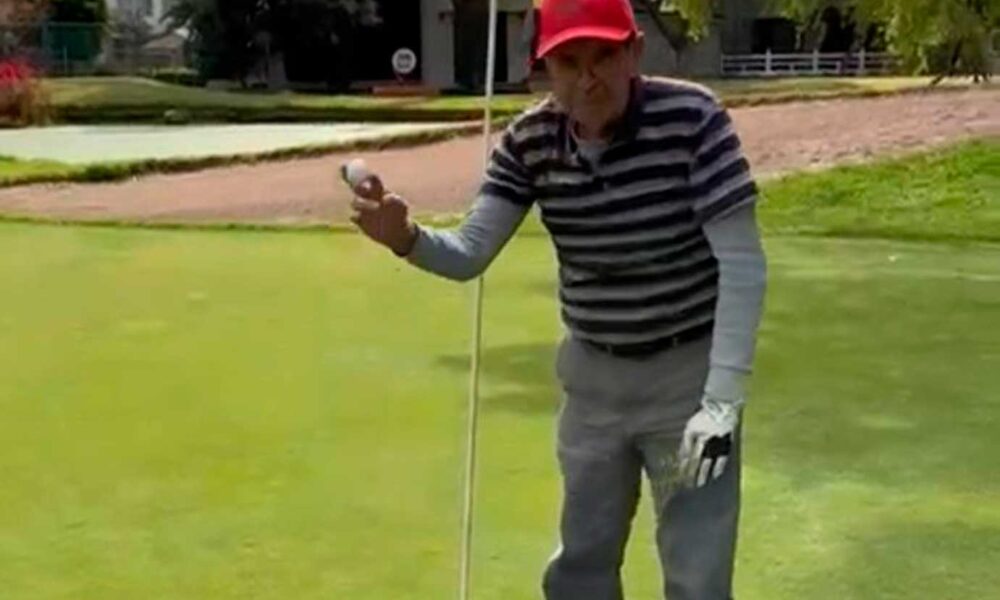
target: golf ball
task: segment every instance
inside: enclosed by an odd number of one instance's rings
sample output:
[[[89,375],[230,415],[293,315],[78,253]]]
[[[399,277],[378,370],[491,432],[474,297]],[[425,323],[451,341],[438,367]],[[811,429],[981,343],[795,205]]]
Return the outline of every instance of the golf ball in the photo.
[[[342,171],[344,178],[351,186],[356,187],[367,179],[373,177],[373,173],[368,168],[364,160],[357,158],[350,161],[342,167]]]

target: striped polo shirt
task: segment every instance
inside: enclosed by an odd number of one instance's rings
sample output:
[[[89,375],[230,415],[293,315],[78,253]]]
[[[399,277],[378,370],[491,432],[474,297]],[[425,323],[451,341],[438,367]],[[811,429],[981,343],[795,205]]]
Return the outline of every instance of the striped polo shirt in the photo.
[[[757,190],[728,114],[711,92],[695,84],[668,79],[640,78],[634,81],[626,114],[609,143],[592,163],[578,146],[566,116],[550,98],[524,113],[506,129],[492,154],[481,192],[524,207],[538,206],[543,224],[552,236],[559,264],[560,294],[563,321],[575,337],[623,352],[667,346],[711,332],[718,294],[719,267],[701,227],[705,222],[756,200]]]

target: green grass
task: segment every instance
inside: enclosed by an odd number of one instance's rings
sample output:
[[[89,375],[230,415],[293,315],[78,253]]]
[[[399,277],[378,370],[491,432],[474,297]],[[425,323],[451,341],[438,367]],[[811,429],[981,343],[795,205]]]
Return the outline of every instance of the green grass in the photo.
[[[194,106],[229,106],[255,108],[286,107],[319,108],[373,108],[396,107],[439,108],[462,110],[476,109],[481,106],[481,99],[474,97],[379,97],[363,95],[328,95],[281,92],[276,93],[230,92],[162,83],[151,79],[128,77],[83,77],[47,80],[46,87],[55,106],[72,105],[108,106],[113,105],[145,105],[165,103],[175,104],[179,107]],[[502,108],[508,103],[521,103],[531,98],[526,95],[505,95],[498,99]]]
[[[174,232],[9,225],[0,225],[0,335],[0,506],[0,575],[6,597],[22,600],[148,598],[449,598],[454,586],[470,289],[420,275],[352,235]],[[1000,550],[1000,484],[995,476],[1000,347],[992,324],[1000,319],[1000,247],[780,238],[767,240],[773,276],[748,424],[745,515],[739,556],[738,597],[752,600],[987,596],[1000,585],[994,558]],[[536,599],[538,573],[553,548],[559,490],[550,440],[557,397],[551,366],[557,331],[553,260],[547,240],[526,235],[513,243],[489,277],[485,331],[482,445],[475,572],[476,599]],[[631,597],[654,597],[658,584],[644,505],[627,569]]]
[[[290,93],[251,93],[229,92],[174,85],[143,78],[72,78],[45,81],[57,121],[87,123],[112,122],[162,121],[166,110],[182,110],[194,121],[253,122],[284,121],[458,121],[479,119],[482,115],[482,100],[474,97],[440,98],[408,97],[376,97],[357,95],[319,95]],[[499,97],[493,108],[498,116],[515,114],[531,103],[533,97],[525,95]]]
[[[763,185],[765,202],[761,211],[762,223],[771,232],[848,236],[959,240],[979,240],[1000,241],[1000,137],[965,143],[928,153],[876,162],[870,165],[846,166],[818,173],[797,173]]]
[[[756,79],[728,79],[707,81],[706,84],[716,91],[723,99],[737,105],[774,101],[823,98],[882,95],[925,90],[930,88],[932,77],[815,77],[809,78],[799,77],[795,78]],[[973,87],[968,80],[958,79],[950,79],[942,82],[937,88],[942,90],[965,89]]]
[[[19,599],[256,598],[438,599],[451,596],[455,584],[471,288],[443,282],[407,267],[354,234],[165,231],[0,223],[0,470],[0,596]],[[1000,248],[995,235],[996,143],[978,142],[903,164],[844,169],[769,183],[763,216],[770,267],[769,295],[747,419],[747,453],[736,595],[746,600],[992,597],[999,588],[1000,512],[995,433],[1000,424],[1000,337]],[[551,244],[529,230],[511,243],[488,275],[474,597],[480,600],[536,599],[540,570],[554,548],[559,492],[551,439],[558,399],[552,364],[559,331]],[[655,598],[658,589],[649,506],[642,507],[626,571],[630,598]],[[965,242],[937,243],[856,238],[877,235]],[[852,238],[788,235],[799,232]]]
[[[22,183],[40,180],[62,180],[71,178],[77,173],[78,169],[68,165],[52,161],[22,160],[4,156],[0,156],[0,186]]]
[[[476,96],[461,96],[393,98],[352,95],[314,95],[290,93],[238,93],[179,86],[143,78],[74,78],[48,80],[45,85],[51,97],[56,119],[63,122],[113,122],[162,121],[167,110],[182,110],[193,121],[228,121],[233,122],[327,120],[350,121],[406,121],[473,120],[481,117],[482,99]],[[900,78],[798,78],[767,80],[717,80],[704,82],[718,91],[729,106],[811,99],[889,94],[925,89],[929,83],[929,78]],[[538,99],[538,95],[499,95],[492,106],[496,115],[502,117],[517,114]],[[943,84],[942,88],[965,88],[968,83],[957,80]]]
[[[788,235],[829,236],[935,241],[975,241],[1000,242],[1000,138],[989,138],[959,143],[933,151],[874,161],[870,164],[847,166],[812,172],[800,172],[761,182],[762,200],[757,211],[761,225],[766,235]],[[527,220],[522,231],[534,235],[547,235],[538,218]],[[446,218],[428,216],[428,221],[451,225],[459,220],[459,215]]]

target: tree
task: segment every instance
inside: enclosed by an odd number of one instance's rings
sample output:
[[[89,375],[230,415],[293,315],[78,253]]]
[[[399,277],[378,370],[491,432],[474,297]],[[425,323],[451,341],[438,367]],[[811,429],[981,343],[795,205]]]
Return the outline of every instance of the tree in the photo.
[[[170,28],[188,27],[192,34],[191,45],[197,69],[205,79],[232,78],[246,84],[249,75],[262,60],[279,55],[294,57],[286,62],[289,73],[311,80],[321,80],[333,85],[346,79],[343,69],[336,69],[337,61],[332,60],[357,27],[377,20],[375,0],[179,0],[167,14]]]
[[[6,25],[18,23],[34,23],[42,19],[48,10],[48,2],[45,0],[0,0],[0,25]]]
[[[188,27],[191,33],[190,42],[196,68],[205,79],[234,78],[244,83],[256,60],[255,34],[261,30],[266,4],[257,0],[181,0],[172,7],[166,17],[171,29]]]
[[[374,0],[271,0],[271,6],[266,27],[272,52],[283,53],[285,69],[289,79],[299,81],[325,82],[328,87],[342,87],[348,84],[352,75],[352,51],[359,28],[380,22]]]
[[[800,40],[821,25],[825,11],[836,9],[849,20],[855,32],[868,32],[867,38],[877,28],[883,33],[891,51],[900,56],[910,71],[937,75],[937,81],[946,76],[971,75],[976,81],[990,79],[990,37],[1000,26],[1000,0],[768,0],[769,4],[799,25]],[[713,0],[640,0],[664,37],[679,55],[690,43],[701,39],[707,32],[713,17]],[[855,38],[855,46],[865,44],[865,39]]]
[[[137,6],[127,6],[114,9],[111,13],[108,30],[111,43],[118,58],[123,58],[135,65],[140,64],[140,55],[143,48],[152,42],[173,35],[175,31],[169,28],[157,27],[149,21]]]
[[[860,27],[878,23],[882,24],[890,49],[901,57],[910,71],[936,74],[938,81],[945,76],[970,75],[977,81],[989,79],[990,73],[990,54],[989,41],[991,33],[1000,27],[1000,0],[771,0],[772,4],[803,27],[808,27],[825,10],[832,6],[849,13]]]
[[[22,53],[22,36],[28,31],[22,25],[33,25],[43,20],[48,10],[47,0],[0,0],[0,58],[17,57]]]
[[[108,12],[104,0],[51,0],[48,15],[50,21],[58,23],[91,24],[105,25],[108,18]]]
[[[711,0],[641,0],[642,6],[652,19],[660,33],[674,51],[679,64],[682,60],[685,52],[690,45],[700,40],[708,33],[713,17],[713,9]]]
[[[72,63],[91,63],[102,51],[105,27],[108,20],[108,11],[104,0],[50,0],[45,37],[50,55],[62,59],[65,68]]]

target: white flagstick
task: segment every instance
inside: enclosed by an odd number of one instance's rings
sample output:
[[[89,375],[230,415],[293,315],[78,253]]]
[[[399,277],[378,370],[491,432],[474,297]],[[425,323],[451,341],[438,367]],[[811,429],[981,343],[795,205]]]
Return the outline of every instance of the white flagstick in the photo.
[[[462,537],[460,565],[459,599],[468,600],[470,592],[471,558],[473,532],[475,479],[477,452],[477,443],[480,365],[481,352],[484,279],[481,275],[475,284],[471,366],[467,421],[467,437],[462,529]],[[485,149],[484,156],[484,164],[488,166],[492,146],[491,137],[491,121],[492,117],[491,104],[494,91],[495,61],[497,41],[496,36],[498,13],[497,0],[490,0],[486,74],[486,85],[483,132]]]

